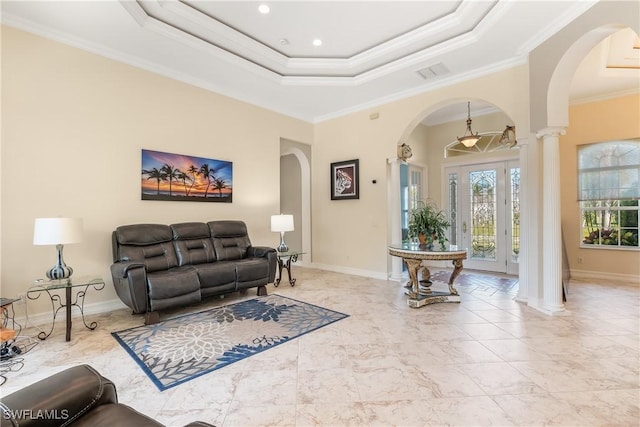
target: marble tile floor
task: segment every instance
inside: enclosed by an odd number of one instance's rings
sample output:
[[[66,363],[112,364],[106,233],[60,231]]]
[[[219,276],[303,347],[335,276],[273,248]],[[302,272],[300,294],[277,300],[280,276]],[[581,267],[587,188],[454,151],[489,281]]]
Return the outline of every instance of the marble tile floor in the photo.
[[[639,286],[619,284],[571,282],[567,316],[547,316],[513,300],[518,288],[500,281],[497,288],[485,282],[491,278],[476,276],[470,271],[460,276],[461,304],[439,304],[410,309],[399,283],[298,267],[293,270],[298,280],[294,288],[285,283],[276,288],[269,284],[268,291],[350,314],[348,318],[257,355],[161,393],[111,336],[111,332],[139,325],[143,319],[124,310],[89,317],[100,323],[96,331],[89,331],[76,319],[71,342],[64,342],[64,325],[58,324],[53,335],[24,355],[24,367],[18,372],[9,372],[0,393],[4,395],[70,366],[88,362],[116,384],[120,401],[168,425],[179,426],[198,419],[220,426],[478,426],[527,426],[550,425],[579,426],[639,426],[640,415]],[[246,294],[210,300],[190,310],[198,310],[255,297],[255,289]],[[445,284],[435,280],[435,288]]]

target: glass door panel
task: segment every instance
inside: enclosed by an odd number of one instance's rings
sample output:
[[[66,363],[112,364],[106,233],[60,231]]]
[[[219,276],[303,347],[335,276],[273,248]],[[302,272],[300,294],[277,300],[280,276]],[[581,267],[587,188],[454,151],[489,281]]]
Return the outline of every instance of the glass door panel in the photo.
[[[484,164],[449,167],[445,172],[448,184],[448,208],[451,213],[452,225],[450,232],[450,243],[468,251],[468,259],[464,261],[465,268],[514,274],[518,275],[518,264],[520,227],[520,171],[517,160]]]
[[[475,260],[496,261],[497,227],[497,170],[487,170],[473,171],[469,172],[470,220],[470,251],[469,255],[470,259]]]
[[[460,208],[458,214],[460,226],[460,248],[468,249],[468,258],[464,263],[465,267],[473,269],[500,272],[506,272],[506,216],[505,167],[504,163],[495,163],[460,167]]]
[[[509,204],[508,202],[509,209],[510,224],[508,236],[510,243],[510,253],[507,259],[507,273],[512,274],[519,274],[518,264],[520,248],[520,169],[517,162],[509,162]]]

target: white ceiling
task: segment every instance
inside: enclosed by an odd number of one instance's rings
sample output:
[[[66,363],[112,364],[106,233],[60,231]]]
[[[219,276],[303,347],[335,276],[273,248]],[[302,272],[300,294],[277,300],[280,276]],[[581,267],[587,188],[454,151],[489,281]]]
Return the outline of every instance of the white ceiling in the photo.
[[[530,0],[344,1],[205,1],[201,0],[21,1],[1,0],[3,23],[235,98],[311,122],[323,120],[524,63],[530,51],[594,4],[594,0],[550,1]],[[575,74],[582,80],[572,86],[572,96],[582,98],[597,96],[596,92],[625,90],[639,83],[638,75],[613,79],[592,70]],[[609,55],[601,50],[592,55],[590,66],[602,68],[603,57]],[[258,7],[262,2],[270,6],[270,14],[259,14]],[[448,114],[466,115],[466,103]],[[314,38],[322,39],[322,46],[311,45]],[[486,109],[486,105],[472,105],[472,112],[478,108]],[[594,77],[600,82],[593,90]]]

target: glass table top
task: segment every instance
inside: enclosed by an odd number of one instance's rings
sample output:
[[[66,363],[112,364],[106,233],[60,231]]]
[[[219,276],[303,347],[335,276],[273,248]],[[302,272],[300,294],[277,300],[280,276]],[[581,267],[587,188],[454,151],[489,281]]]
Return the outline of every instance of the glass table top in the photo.
[[[305,252],[296,250],[291,250],[284,252],[276,251],[279,258],[284,258],[292,256],[297,256],[305,254]]]
[[[94,285],[104,285],[105,283],[102,278],[89,276],[90,277],[72,277],[65,279],[38,279],[32,282],[28,291],[34,291],[48,289],[62,289],[70,287],[74,287]]]
[[[432,249],[428,249],[416,242],[404,242],[399,244],[392,244],[387,247],[391,249],[403,251],[416,252],[428,252],[445,254],[446,253],[464,253],[468,252],[464,249],[458,249],[457,245],[445,245],[446,250],[442,251],[441,246],[437,241],[434,245]]]

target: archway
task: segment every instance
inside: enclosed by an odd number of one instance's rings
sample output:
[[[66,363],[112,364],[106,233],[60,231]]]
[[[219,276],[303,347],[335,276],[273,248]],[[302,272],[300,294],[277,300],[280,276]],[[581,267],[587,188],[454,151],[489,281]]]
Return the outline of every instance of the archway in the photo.
[[[536,157],[539,163],[535,165],[543,177],[530,187],[537,199],[542,201],[542,207],[531,225],[532,230],[536,235],[533,239],[542,243],[536,252],[530,254],[531,265],[538,265],[542,276],[537,280],[537,271],[531,271],[533,285],[529,288],[527,297],[530,305],[550,314],[564,312],[562,281],[562,242],[559,182],[560,182],[559,139],[569,125],[569,90],[572,79],[580,62],[595,45],[619,29],[630,26],[638,35],[640,27],[637,17],[640,12],[640,5],[636,2],[618,2],[615,8],[607,6],[605,1],[594,6],[558,33],[530,53],[531,124],[541,147]]]
[[[295,226],[301,230],[301,251],[305,253],[301,258],[300,263],[308,263],[312,260],[311,245],[311,172],[309,154],[310,156],[310,150],[305,150],[306,145],[292,141],[282,139],[281,144],[281,159],[285,156],[290,155],[296,159],[300,169],[300,175],[299,190],[300,199],[291,202],[299,206],[300,216],[300,224]],[[281,173],[281,181],[289,178]],[[281,194],[281,199],[288,196]],[[309,151],[309,153],[304,152]]]
[[[408,160],[409,168],[416,164],[428,174],[428,189],[423,196],[434,201],[445,210],[453,212],[456,205],[451,204],[451,197],[446,189],[448,182],[444,177],[445,167],[461,168],[472,163],[482,165],[499,162],[504,165],[510,159],[517,163],[520,155],[519,150],[492,151],[480,152],[470,156],[445,159],[443,154],[447,146],[465,131],[465,120],[467,116],[467,102],[470,98],[456,98],[443,101],[425,109],[407,125],[398,143],[411,145],[414,155]],[[407,221],[402,219],[400,193],[402,171],[408,169],[404,162],[398,159],[391,159],[389,163],[389,195],[390,243],[398,243],[402,238],[401,225]],[[471,105],[476,105],[472,112],[473,130],[501,134],[506,125],[514,125],[508,114],[494,104],[481,99],[471,98]],[[503,239],[502,234],[495,234],[500,246],[501,268],[506,271],[507,255],[506,245],[511,246],[513,228],[509,227],[509,239]],[[494,219],[502,222],[496,226],[506,228],[511,222],[511,212],[494,211]],[[402,265],[399,261],[391,258],[390,276],[391,280],[401,280]],[[479,254],[472,253],[477,268],[495,269],[500,260],[496,259],[481,266]],[[495,198],[507,197],[506,191],[512,183],[508,183],[501,177],[501,193]],[[509,263],[510,274],[519,274],[519,267],[517,261]],[[455,238],[453,230],[462,230],[462,225],[452,226],[451,237]],[[434,121],[428,118],[441,116],[443,112],[445,116]],[[522,139],[518,134],[518,139],[526,143],[526,134]],[[449,240],[451,244],[458,244],[462,242]],[[426,118],[428,122],[428,126],[422,126]],[[456,195],[454,201],[463,200]],[[494,209],[505,208],[497,204]],[[457,235],[463,237],[462,232]],[[468,232],[465,237],[470,238]]]

